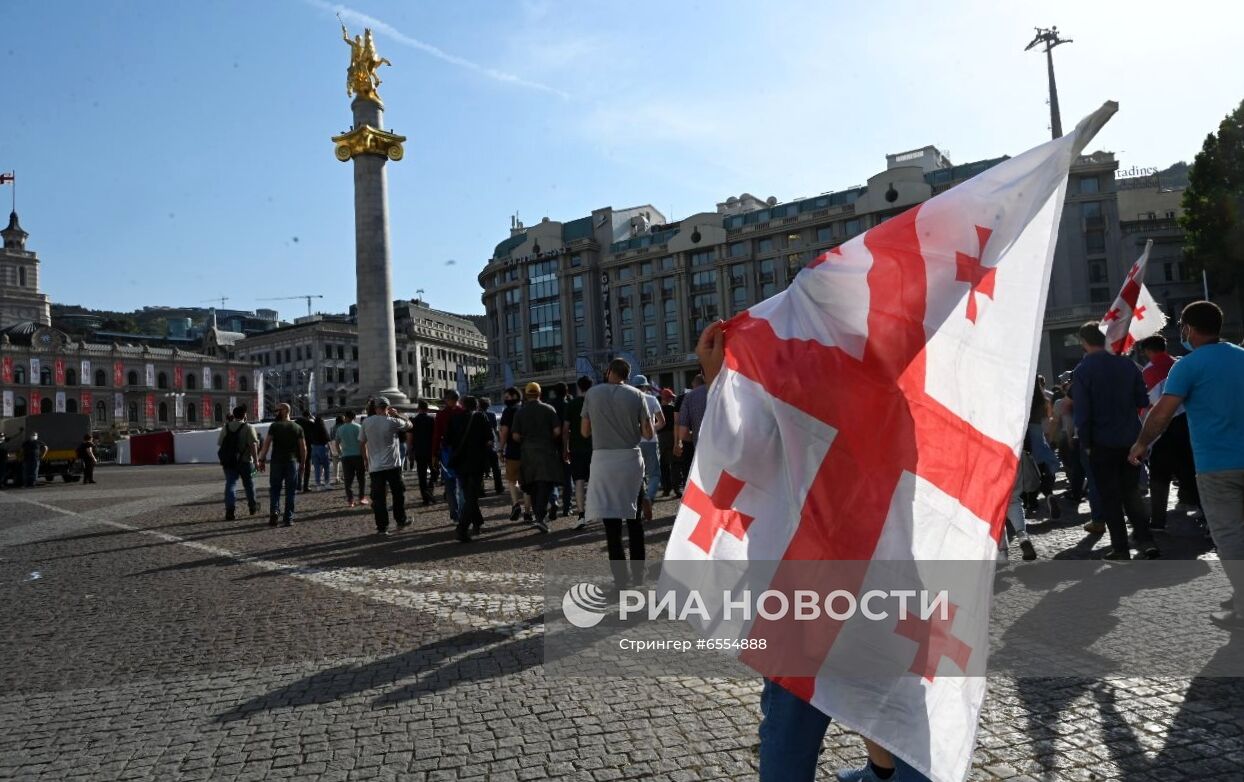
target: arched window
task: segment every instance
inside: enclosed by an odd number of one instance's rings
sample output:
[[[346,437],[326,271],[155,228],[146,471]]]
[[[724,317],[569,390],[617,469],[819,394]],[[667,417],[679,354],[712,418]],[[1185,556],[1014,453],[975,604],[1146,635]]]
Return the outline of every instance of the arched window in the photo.
[[[103,369],[99,369],[95,371],[94,378],[94,385],[98,387],[102,387],[106,385],[106,381],[107,375]]]
[[[76,370],[68,367],[65,371],[65,383],[69,386],[76,386],[78,382]]]
[[[104,401],[98,401],[95,406],[95,421],[100,424],[103,424],[107,422],[107,407]]]
[[[43,414],[50,414],[54,412],[54,408],[53,399],[45,397],[40,401],[40,412]]]
[[[189,402],[186,407],[186,419],[188,423],[197,423],[198,406],[192,402]]]
[[[168,389],[168,378],[166,372],[159,372],[157,375],[157,388],[162,389]]]
[[[138,376],[136,371],[130,371],[127,375],[127,384],[130,386],[138,386]]]
[[[223,378],[221,374],[217,373],[213,377],[212,381],[214,390],[224,390],[224,382]]]
[[[130,402],[128,406],[128,419],[129,423],[139,423],[138,412],[138,404],[135,402]]]
[[[18,385],[26,385],[26,375],[25,368],[21,366],[14,366],[14,383]]]
[[[219,402],[214,405],[213,418],[215,423],[223,423],[224,419],[224,414],[223,407]]]
[[[162,423],[168,423],[168,406],[166,402],[160,402],[158,409],[158,421]]]
[[[197,388],[198,376],[196,372],[190,372],[185,375],[185,386],[187,390],[196,390]]]
[[[53,373],[51,368],[44,366],[40,372],[40,385],[49,386],[53,384]]]
[[[15,400],[14,413],[15,417],[24,416],[28,414],[27,402],[25,397],[19,396]]]
[[[244,392],[248,391],[248,378],[243,374],[238,377],[238,387],[240,391]]]
[[[66,400],[66,413],[78,413],[78,402],[74,399],[70,398]]]

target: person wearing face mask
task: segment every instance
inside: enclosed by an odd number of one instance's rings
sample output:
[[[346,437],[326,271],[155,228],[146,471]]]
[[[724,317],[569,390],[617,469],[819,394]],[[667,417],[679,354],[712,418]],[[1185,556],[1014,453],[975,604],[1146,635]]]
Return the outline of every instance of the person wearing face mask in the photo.
[[[519,406],[520,394],[516,387],[508,387],[503,393],[503,403],[505,407],[499,421],[499,435],[503,449],[502,456],[505,461],[505,481],[508,487],[512,504],[510,520],[517,521],[521,514],[528,523],[534,520],[529,498],[523,494],[520,486],[521,446],[512,436],[514,418]]]
[[[1244,440],[1244,348],[1220,340],[1223,312],[1208,300],[1188,304],[1181,313],[1179,326],[1182,345],[1190,352],[1171,367],[1160,399],[1151,409],[1128,457],[1131,464],[1139,464],[1182,406],[1188,420],[1201,505],[1212,536],[1234,595],[1222,603],[1222,610],[1209,615],[1214,623],[1233,630],[1244,630]]]

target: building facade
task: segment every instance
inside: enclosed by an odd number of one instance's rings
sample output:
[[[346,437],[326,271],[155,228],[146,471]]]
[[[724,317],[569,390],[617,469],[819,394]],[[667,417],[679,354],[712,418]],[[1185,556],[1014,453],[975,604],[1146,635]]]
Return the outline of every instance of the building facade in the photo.
[[[39,260],[34,252],[26,250],[27,233],[20,226],[17,214],[13,211],[6,229],[0,230],[3,244],[0,254],[0,329],[5,329],[24,322],[30,322],[43,326],[48,326],[52,323],[49,297],[39,291]]]
[[[359,351],[357,325],[350,315],[314,315],[275,329],[236,340],[230,346],[237,358],[254,364],[264,376],[265,408],[269,415],[274,405],[283,401],[298,406],[314,396],[317,411],[346,410],[359,390]],[[421,301],[395,301],[397,379],[400,389],[410,398],[439,399],[445,390],[455,388],[459,366],[468,380],[486,369],[487,346],[484,337],[469,320],[431,308]]]
[[[651,205],[622,210],[604,208],[566,224],[546,219],[528,228],[516,222],[479,275],[488,322],[490,378],[512,374],[518,381],[571,381],[588,364],[597,370],[611,357],[622,354],[660,386],[687,388],[698,369],[693,350],[701,329],[714,319],[729,317],[783,290],[809,261],[841,243],[1006,159],[991,159],[955,166],[933,146],[887,156],[887,167],[862,186],[783,203],[746,194],[718,203],[715,211],[698,213],[671,224]],[[1046,375],[1075,365],[1082,353],[1070,338],[1083,321],[1100,317],[1114,298],[1135,256],[1124,252],[1114,174],[1118,164],[1112,154],[1100,152],[1080,157],[1073,166],[1056,250],[1039,363]]]

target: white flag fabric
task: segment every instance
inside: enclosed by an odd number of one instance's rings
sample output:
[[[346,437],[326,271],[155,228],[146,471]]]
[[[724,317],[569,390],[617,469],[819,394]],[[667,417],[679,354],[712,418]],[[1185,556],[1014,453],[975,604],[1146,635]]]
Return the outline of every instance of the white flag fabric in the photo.
[[[1117,298],[1101,320],[1100,329],[1106,337],[1106,349],[1112,353],[1122,355],[1128,353],[1135,343],[1161,332],[1167,319],[1143,283],[1153,240],[1148,240],[1141,255],[1131,268]]]
[[[1108,102],[1068,135],[1025,152],[823,254],[802,271],[786,290],[726,322],[724,369],[711,386],[685,496],[666,550],[666,560],[862,561],[857,590],[867,589],[881,560],[979,562],[978,594],[987,619],[994,563],[1027,419],[1052,261],[1070,165],[1118,106]],[[980,634],[963,653],[935,659],[921,676],[898,676],[925,649],[899,625],[863,627],[851,620],[800,642],[818,647],[818,675],[774,680],[828,715],[884,746],[936,782],[960,782],[970,769],[985,678],[962,675],[968,656],[988,653]],[[901,660],[892,684],[852,675],[862,654]],[[934,632],[961,635],[952,621]]]

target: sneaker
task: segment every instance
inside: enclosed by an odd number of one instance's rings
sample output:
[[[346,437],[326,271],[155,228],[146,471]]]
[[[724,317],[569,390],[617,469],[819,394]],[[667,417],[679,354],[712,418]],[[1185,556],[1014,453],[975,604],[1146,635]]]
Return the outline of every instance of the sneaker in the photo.
[[[1023,554],[1022,559],[1025,561],[1032,561],[1037,559],[1037,553],[1033,544],[1028,538],[1020,541],[1019,545]]]
[[[380,537],[386,537],[384,538],[391,537],[392,533],[386,528],[384,529],[378,529],[376,533]]]
[[[1244,631],[1244,616],[1241,616],[1233,610],[1212,612],[1210,615],[1211,622],[1220,627],[1233,631]]]
[[[535,527],[542,533],[549,533],[549,526],[546,521],[538,520],[534,522]]]
[[[369,498],[364,498],[360,499],[360,504],[364,506],[368,506],[372,503],[371,502]]]
[[[352,499],[348,501],[347,506],[352,509],[356,507],[358,503],[354,500]]]
[[[511,509],[510,516],[510,521],[517,521],[522,514],[522,508],[521,504],[514,504]]]
[[[1124,551],[1120,552],[1112,549],[1100,557],[1103,561],[1131,561],[1131,556],[1130,551]]]
[[[575,530],[581,530],[587,527],[587,523],[584,513],[580,513],[576,524],[574,527]]]
[[[269,514],[268,526],[272,527],[276,527],[278,523],[278,515],[275,511]]]
[[[291,527],[293,523],[292,518],[287,517],[281,522],[280,527]]]
[[[225,514],[224,521],[232,521],[236,520],[235,513],[234,509],[226,509]]]
[[[1083,529],[1090,534],[1099,535],[1103,534],[1107,531],[1104,523],[1094,520],[1083,525]]]
[[[642,514],[645,521],[652,522],[652,503],[645,497],[642,502]]]
[[[410,526],[411,522],[407,519],[398,521],[396,525],[398,529],[404,529]]]
[[[547,519],[550,521],[557,519],[558,508],[554,505],[549,507],[547,515]]]
[[[836,779],[838,782],[898,782],[902,779],[898,775],[897,769],[884,781],[874,772],[870,763],[860,768],[854,769],[842,769],[836,772]]]

